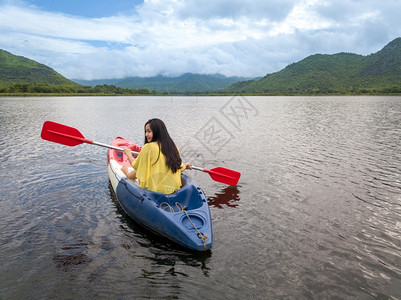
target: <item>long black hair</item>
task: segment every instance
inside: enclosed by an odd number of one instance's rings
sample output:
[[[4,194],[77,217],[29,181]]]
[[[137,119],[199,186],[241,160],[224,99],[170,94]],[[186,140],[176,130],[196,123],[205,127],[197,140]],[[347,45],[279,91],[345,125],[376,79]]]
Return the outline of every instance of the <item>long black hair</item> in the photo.
[[[144,127],[146,132],[146,126],[148,123],[153,133],[153,137],[151,142],[158,142],[160,148],[166,159],[166,163],[167,167],[171,169],[174,174],[180,169],[182,162],[179,152],[174,142],[170,136],[166,127],[163,121],[159,119],[155,118],[147,121]],[[145,144],[148,143],[145,135]]]

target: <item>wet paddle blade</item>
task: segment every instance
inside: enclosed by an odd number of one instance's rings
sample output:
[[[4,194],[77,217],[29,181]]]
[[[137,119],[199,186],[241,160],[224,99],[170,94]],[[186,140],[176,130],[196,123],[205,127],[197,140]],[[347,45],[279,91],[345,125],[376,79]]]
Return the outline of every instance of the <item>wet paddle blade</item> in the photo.
[[[93,143],[93,141],[87,139],[75,128],[54,122],[50,121],[46,121],[43,125],[41,135],[42,139],[53,142],[69,146],[75,146],[84,143]]]
[[[239,179],[242,173],[232,170],[222,167],[217,167],[210,170],[204,169],[205,172],[209,173],[209,174],[213,180],[230,185],[237,185]]]

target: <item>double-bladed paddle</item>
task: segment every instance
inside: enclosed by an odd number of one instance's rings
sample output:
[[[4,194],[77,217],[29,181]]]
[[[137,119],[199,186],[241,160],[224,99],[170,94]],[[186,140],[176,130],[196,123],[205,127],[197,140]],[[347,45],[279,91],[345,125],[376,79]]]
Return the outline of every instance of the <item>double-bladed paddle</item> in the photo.
[[[41,134],[41,138],[45,140],[69,146],[75,146],[84,143],[100,146],[112,149],[123,152],[124,149],[117,147],[93,141],[84,137],[80,131],[75,128],[58,123],[50,121],[44,122]],[[201,171],[208,173],[213,180],[230,185],[236,185],[241,175],[240,172],[221,167],[217,167],[210,170],[198,167],[192,166],[192,170],[193,169]],[[133,154],[139,154],[139,152],[132,151]]]

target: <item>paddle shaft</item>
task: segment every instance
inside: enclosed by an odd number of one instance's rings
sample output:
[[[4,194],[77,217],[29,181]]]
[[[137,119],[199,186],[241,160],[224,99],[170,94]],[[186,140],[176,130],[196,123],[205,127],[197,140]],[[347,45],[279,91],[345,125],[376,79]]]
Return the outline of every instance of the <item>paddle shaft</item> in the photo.
[[[89,144],[91,144],[103,147],[112,149],[122,152],[124,152],[124,149],[119,147],[117,147],[110,145],[97,142],[93,141],[91,141],[91,143]],[[139,155],[139,152],[133,151],[131,151],[132,154]]]
[[[110,145],[94,141],[90,140],[86,140],[87,143],[103,147],[113,149],[119,151],[124,152],[124,149]],[[205,169],[200,167],[192,166],[192,169],[200,171],[207,173],[212,173],[213,171]],[[132,154],[139,155],[139,152],[133,151],[131,151]]]
[[[233,177],[226,174],[222,174],[214,171],[212,170],[205,169],[200,167],[192,166],[191,169],[201,171],[209,174],[214,179],[220,182],[224,183],[229,184],[226,180],[234,180],[235,183],[230,184],[235,185],[238,180]],[[124,152],[124,149],[110,145],[88,140],[87,142],[90,144],[112,149],[119,151]],[[216,176],[221,176],[226,178],[228,179],[216,179],[215,175]],[[130,152],[133,154],[139,155],[139,152],[133,151]]]
[[[62,144],[69,146],[75,146],[84,143],[95,145],[111,149],[122,152],[124,152],[123,148],[118,147],[93,141],[84,137],[81,132],[75,128],[61,124],[50,121],[46,121],[43,125],[41,135],[42,139]],[[208,173],[213,180],[227,184],[232,185],[236,185],[241,175],[239,172],[225,168],[221,167],[217,167],[210,170],[198,167],[192,166],[192,169]],[[133,151],[132,150],[131,153],[138,156],[139,152]]]
[[[213,179],[220,182],[232,185],[236,185],[238,181],[239,177],[240,176],[236,174],[233,176],[228,175],[230,174],[225,174],[220,172],[216,172],[216,171],[194,166],[193,165],[191,169],[201,171],[209,174],[212,178]],[[113,149],[119,151],[124,152],[124,149],[110,145],[101,143],[94,141],[85,139],[87,140],[84,142],[91,144],[107,148]],[[133,154],[139,155],[139,152],[133,151],[130,152]],[[234,171],[226,169],[228,170],[226,171],[231,171],[231,173],[236,172]]]

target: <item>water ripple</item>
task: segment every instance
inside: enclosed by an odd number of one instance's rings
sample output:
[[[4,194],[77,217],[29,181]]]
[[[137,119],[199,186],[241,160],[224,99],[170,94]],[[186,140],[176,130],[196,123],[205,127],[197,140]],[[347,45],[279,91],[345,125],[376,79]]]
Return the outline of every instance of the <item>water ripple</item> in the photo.
[[[232,98],[228,97],[181,98],[141,97],[71,98],[0,98],[0,120],[2,128],[0,139],[1,182],[0,225],[2,229],[0,237],[0,298],[55,298],[64,295],[74,298],[188,298],[240,299],[381,298],[401,299],[401,253],[401,150],[401,97],[248,97],[259,113],[237,128],[220,115],[220,109]],[[189,173],[205,191],[212,213],[214,240],[212,251],[205,253],[191,253],[145,230],[129,219],[119,207],[109,185],[105,157],[106,149],[87,145],[68,147],[40,140],[40,132],[43,122],[48,119],[76,127],[88,137],[106,143],[117,135],[143,140],[143,123],[151,117],[163,117],[178,140],[191,146],[196,160],[206,167],[225,166],[242,172],[239,185],[231,188],[215,182],[202,172]],[[213,115],[218,118],[233,135],[217,154],[211,153],[194,137]],[[140,111],[140,116],[133,117],[134,111]]]

